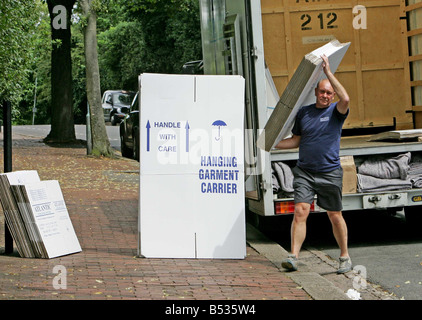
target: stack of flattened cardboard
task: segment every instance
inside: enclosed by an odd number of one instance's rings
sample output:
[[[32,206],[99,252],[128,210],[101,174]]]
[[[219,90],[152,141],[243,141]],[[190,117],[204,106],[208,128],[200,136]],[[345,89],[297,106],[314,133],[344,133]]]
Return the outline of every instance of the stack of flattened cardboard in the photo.
[[[413,139],[420,141],[421,141],[422,137],[422,129],[410,129],[408,130],[397,130],[385,132],[380,133],[369,137],[368,141],[378,141],[389,140],[404,141],[408,140]]]
[[[31,237],[27,228],[28,223],[24,221],[24,217],[20,214],[18,206],[10,187],[12,185],[22,184],[36,182],[40,181],[37,171],[22,171],[20,172],[14,172],[2,174],[0,176],[0,198],[5,218],[6,223],[21,257],[33,258],[37,256],[34,251],[34,245],[32,241],[33,237]]]
[[[258,147],[266,151],[270,151],[281,140],[290,135],[298,109],[302,106],[311,104],[316,102],[314,90],[318,82],[325,77],[322,67],[322,60],[321,56],[324,54],[328,57],[331,70],[334,73],[337,69],[346,52],[350,45],[350,42],[342,44],[337,40],[333,40],[327,44],[305,55],[292,77],[270,117],[263,131],[259,137],[257,143]]]
[[[2,205],[6,223],[16,244],[17,250],[21,257],[32,258],[52,258],[78,252],[80,252],[81,248],[73,228],[58,181],[53,180],[49,181],[40,181],[37,171],[18,171],[0,175],[0,201]]]

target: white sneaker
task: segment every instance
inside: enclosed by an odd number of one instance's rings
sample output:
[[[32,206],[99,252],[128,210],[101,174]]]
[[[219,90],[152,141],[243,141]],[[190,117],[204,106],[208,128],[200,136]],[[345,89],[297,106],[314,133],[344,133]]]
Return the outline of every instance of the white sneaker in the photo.
[[[290,254],[287,259],[285,259],[282,263],[282,267],[290,271],[296,271],[297,269],[297,261],[298,263],[296,256],[292,254]]]
[[[339,260],[340,261],[339,266],[337,273],[339,274],[343,274],[347,272],[351,271],[352,267],[352,262],[350,258],[351,257],[340,257]]]

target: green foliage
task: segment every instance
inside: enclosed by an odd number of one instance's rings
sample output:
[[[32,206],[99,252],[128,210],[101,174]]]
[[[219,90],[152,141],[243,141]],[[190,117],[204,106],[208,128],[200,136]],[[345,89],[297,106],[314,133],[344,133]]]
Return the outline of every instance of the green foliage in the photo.
[[[37,25],[33,30],[34,47],[32,48],[33,52],[33,58],[30,65],[31,70],[27,79],[28,90],[25,91],[21,101],[17,107],[19,111],[19,117],[14,118],[15,122],[19,124],[32,124],[34,98],[36,93],[36,106],[37,110],[35,120],[35,124],[42,124],[49,123],[50,118],[51,85],[50,81],[51,63],[51,47],[50,20],[47,8],[45,4],[38,2],[37,6],[39,16]]]
[[[202,59],[199,16],[199,0],[95,0],[95,9],[97,13],[99,60],[102,92],[108,89],[118,89],[137,90],[138,75],[145,72],[162,73],[181,73],[183,64],[189,61]],[[15,124],[28,124],[32,122],[32,109],[34,100],[35,79],[38,78],[37,93],[37,111],[34,123],[50,123],[51,87],[50,81],[51,65],[51,41],[50,18],[43,0],[28,1],[22,0],[0,0],[0,85],[0,98],[13,99]],[[73,10],[74,17],[72,25],[72,48],[74,105],[75,123],[84,123],[86,114],[85,62],[83,32],[83,20],[78,7]],[[21,96],[23,100],[17,105]]]
[[[85,58],[84,49],[84,43],[82,25],[78,23],[72,26],[72,60],[73,88],[74,110],[74,116],[76,124],[80,124],[85,123],[86,119],[87,109],[87,99],[85,78],[86,78]]]
[[[115,9],[109,18],[114,21],[114,25],[99,34],[99,45],[101,77],[103,90],[114,88],[122,88],[136,90],[139,74],[144,72],[167,73],[181,73],[183,64],[188,61],[201,59],[201,47],[199,13],[199,2],[195,0],[116,0],[112,3]]]
[[[127,0],[129,1],[124,1],[129,10],[133,12],[144,13],[149,13],[164,12],[164,11],[169,13],[182,10],[183,11],[189,11],[190,7],[193,2],[197,2],[199,1],[181,0]]]
[[[145,47],[140,31],[140,24],[136,22],[121,22],[114,27],[112,27],[98,36],[99,52],[99,61],[101,73],[101,84],[103,91],[109,89],[129,89],[136,90],[137,76],[139,74],[139,66],[142,66],[143,62],[144,53],[142,49]]]
[[[39,19],[37,1],[13,0],[0,0],[0,96],[0,100],[9,100],[15,105],[19,100],[22,95],[28,88],[28,84],[27,79],[31,72],[30,67],[36,56],[33,50],[35,46],[34,32],[33,31],[37,24]],[[17,111],[14,110],[15,116]]]

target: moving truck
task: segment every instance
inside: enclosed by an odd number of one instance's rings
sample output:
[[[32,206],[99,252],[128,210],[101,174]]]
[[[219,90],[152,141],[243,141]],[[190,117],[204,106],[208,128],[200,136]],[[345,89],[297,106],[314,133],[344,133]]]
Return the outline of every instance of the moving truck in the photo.
[[[240,74],[246,79],[245,106],[245,139],[246,201],[248,209],[259,217],[292,214],[294,209],[293,197],[274,192],[274,165],[281,162],[292,168],[298,158],[298,150],[273,150],[266,152],[257,147],[257,141],[282,93],[305,55],[335,39],[342,43],[352,42],[335,74],[351,96],[350,113],[343,127],[340,154],[344,170],[343,195],[344,211],[377,209],[391,212],[404,211],[406,219],[420,222],[422,215],[422,189],[415,185],[384,190],[362,190],[359,175],[360,166],[364,163],[396,159],[408,156],[411,164],[422,155],[422,146],[417,129],[422,127],[422,24],[422,2],[391,0],[384,1],[311,0],[200,0],[201,29],[203,52],[203,66],[205,74]],[[369,141],[372,136],[388,134],[388,139]],[[323,211],[314,201],[311,211]],[[414,138],[408,140],[408,134]]]

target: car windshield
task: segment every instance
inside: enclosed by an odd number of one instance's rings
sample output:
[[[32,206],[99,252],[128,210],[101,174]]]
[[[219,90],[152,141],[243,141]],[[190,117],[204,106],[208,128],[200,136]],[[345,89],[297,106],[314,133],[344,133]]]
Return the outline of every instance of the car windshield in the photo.
[[[116,93],[118,94],[113,94],[113,104],[119,104],[130,105],[132,101],[134,96],[133,94],[121,93]]]

